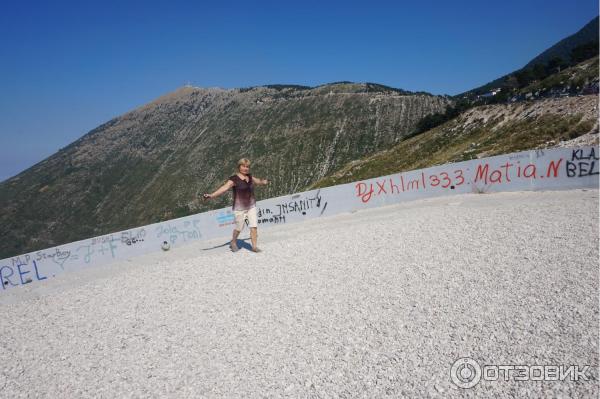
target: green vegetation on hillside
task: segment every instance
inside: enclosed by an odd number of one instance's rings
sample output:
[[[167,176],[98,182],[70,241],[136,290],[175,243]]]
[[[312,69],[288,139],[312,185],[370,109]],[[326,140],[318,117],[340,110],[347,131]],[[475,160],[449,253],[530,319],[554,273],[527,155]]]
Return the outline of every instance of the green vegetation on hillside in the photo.
[[[599,66],[599,57],[597,55],[576,65],[562,70],[561,71],[547,76],[540,80],[536,80],[518,91],[519,94],[539,92],[542,96],[547,92],[564,90],[566,92],[572,94],[576,94],[580,92],[589,84],[598,82]]]
[[[323,187],[433,166],[451,162],[455,162],[532,149],[550,142],[556,143],[575,138],[590,131],[594,125],[594,119],[585,118],[580,114],[567,116],[552,114],[547,114],[536,117],[513,120],[505,120],[507,111],[498,110],[494,117],[484,122],[483,118],[467,123],[464,117],[456,118],[422,134],[408,138],[391,148],[357,161],[352,161],[336,172],[312,185],[311,188]],[[507,107],[497,105],[494,107]]]
[[[590,94],[598,91],[599,69],[598,54],[567,68],[560,60],[552,59],[546,67],[538,64],[532,69],[518,72],[508,78],[504,86],[500,87],[500,91],[493,96],[481,97],[465,96],[456,98],[455,103],[446,108],[444,112],[427,115],[417,123],[417,128],[411,136],[420,134],[455,118],[465,111],[474,107],[489,104],[497,104],[552,97],[569,96],[584,94]]]

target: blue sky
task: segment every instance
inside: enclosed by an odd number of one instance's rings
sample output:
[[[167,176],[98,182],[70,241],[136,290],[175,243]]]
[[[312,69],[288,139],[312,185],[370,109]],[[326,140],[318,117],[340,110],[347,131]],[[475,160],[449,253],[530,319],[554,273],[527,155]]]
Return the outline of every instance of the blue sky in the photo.
[[[315,85],[336,81],[375,82],[415,91],[422,90],[437,94],[456,94],[487,82],[521,67],[535,56],[561,39],[577,31],[599,13],[596,0],[547,1],[351,1],[323,1],[217,2],[74,2],[6,2],[0,15],[0,182],[42,160],[102,123],[148,102],[189,82],[195,86],[228,88],[279,83]]]

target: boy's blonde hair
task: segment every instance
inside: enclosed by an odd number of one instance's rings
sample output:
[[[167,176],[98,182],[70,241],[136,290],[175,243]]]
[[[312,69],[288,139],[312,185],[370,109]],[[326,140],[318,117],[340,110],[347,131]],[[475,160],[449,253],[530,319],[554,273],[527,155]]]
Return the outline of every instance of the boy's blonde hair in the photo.
[[[249,159],[245,158],[243,158],[239,160],[237,164],[237,170],[239,171],[241,165],[248,166],[250,166],[251,163]]]

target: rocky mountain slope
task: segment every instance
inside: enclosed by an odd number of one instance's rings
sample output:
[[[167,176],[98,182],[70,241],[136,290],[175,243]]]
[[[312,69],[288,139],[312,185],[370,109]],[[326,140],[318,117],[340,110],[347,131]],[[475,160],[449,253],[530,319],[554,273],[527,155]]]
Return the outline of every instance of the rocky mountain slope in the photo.
[[[313,184],[312,188],[321,187],[437,165],[525,150],[567,145],[572,140],[578,145],[598,145],[598,97],[594,95],[582,96],[544,99],[535,101],[479,106],[468,110],[456,118],[422,134],[415,135],[384,151],[348,163],[337,171]]]
[[[197,212],[230,204],[230,194],[208,204],[193,202],[197,193],[213,191],[232,174],[237,160],[245,156],[253,161],[252,174],[270,179],[273,184],[257,189],[258,198],[264,198],[299,191],[343,166],[347,162],[391,146],[413,132],[417,122],[426,115],[444,110],[451,100],[446,97],[407,92],[375,84],[342,82],[313,88],[281,85],[240,89],[206,89],[185,87],[114,119],[100,126],[50,157],[16,176],[0,184],[0,223],[3,227],[0,243],[0,258]]]

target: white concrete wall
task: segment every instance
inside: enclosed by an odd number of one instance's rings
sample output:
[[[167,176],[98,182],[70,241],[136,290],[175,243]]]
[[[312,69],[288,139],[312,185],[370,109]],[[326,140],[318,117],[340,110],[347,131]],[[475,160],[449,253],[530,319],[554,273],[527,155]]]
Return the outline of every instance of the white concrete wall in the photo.
[[[598,149],[594,147],[528,151],[450,164],[396,174],[263,200],[257,202],[260,229],[282,223],[291,223],[313,218],[422,198],[484,191],[491,192],[529,190],[550,190],[580,188],[598,188]],[[224,241],[229,239],[233,226],[233,214],[229,207],[83,240],[6,259],[0,261],[1,292],[27,284],[46,280],[67,271],[99,265],[118,260],[125,260],[147,252],[161,251],[161,245],[165,240],[169,243],[172,250],[187,242],[223,237]]]

